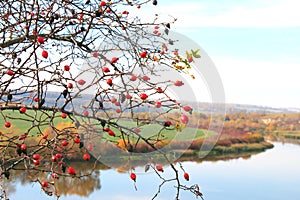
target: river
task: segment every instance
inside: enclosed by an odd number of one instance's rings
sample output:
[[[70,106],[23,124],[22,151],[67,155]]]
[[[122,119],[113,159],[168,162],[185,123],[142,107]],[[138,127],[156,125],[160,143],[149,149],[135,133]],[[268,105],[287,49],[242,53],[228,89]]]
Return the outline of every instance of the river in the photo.
[[[184,162],[183,166],[190,175],[190,181],[186,183],[191,185],[197,183],[200,187],[205,200],[284,200],[282,199],[295,200],[300,199],[300,146],[292,144],[274,142],[274,148],[258,154],[254,155],[247,159],[242,158],[224,161],[205,161],[200,163],[192,162]],[[138,174],[136,186],[138,191],[134,190],[134,185],[127,173],[120,173],[113,169],[101,170],[99,178],[100,179],[101,189],[94,189],[87,197],[82,197],[75,195],[62,196],[61,200],[82,200],[86,199],[93,200],[99,199],[112,200],[133,200],[150,199],[156,192],[160,181],[156,176],[151,173],[144,175]],[[15,182],[15,192],[9,194],[10,200],[29,199],[55,199],[45,195],[41,190],[39,185],[35,183],[25,183]],[[172,183],[163,188],[157,199],[164,200],[174,199],[175,191]],[[194,195],[186,191],[182,191],[179,199],[188,200],[196,199]],[[168,175],[168,169],[165,169],[165,174]]]

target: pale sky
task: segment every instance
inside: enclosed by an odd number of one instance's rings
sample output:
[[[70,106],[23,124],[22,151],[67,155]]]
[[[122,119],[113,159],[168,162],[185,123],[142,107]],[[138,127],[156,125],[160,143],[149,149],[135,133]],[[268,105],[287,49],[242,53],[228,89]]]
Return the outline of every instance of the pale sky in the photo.
[[[300,108],[300,11],[300,1],[294,0],[245,0],[241,1],[233,0],[160,0],[158,6],[153,8],[152,13],[162,13],[169,14],[177,18],[177,22],[172,29],[189,37],[198,43],[206,52],[211,58],[215,64],[223,82],[227,103],[255,104],[258,105],[278,107],[295,107]]]

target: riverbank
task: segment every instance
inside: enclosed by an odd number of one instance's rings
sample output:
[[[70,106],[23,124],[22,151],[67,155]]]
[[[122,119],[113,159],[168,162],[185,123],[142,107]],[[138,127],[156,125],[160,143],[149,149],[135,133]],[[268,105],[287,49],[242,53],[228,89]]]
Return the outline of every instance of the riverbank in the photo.
[[[247,159],[254,155],[261,153],[265,151],[274,147],[272,143],[265,141],[254,143],[239,143],[233,144],[229,146],[216,145],[211,151],[200,151],[200,149],[174,149],[170,151],[166,155],[170,160],[175,162],[192,161],[199,162],[206,161],[210,161],[227,160],[240,158]],[[99,161],[105,165],[115,168],[121,169],[124,171],[130,169],[130,165],[139,166],[143,166],[149,163],[145,157],[151,157],[152,160],[163,165],[167,163],[163,156],[164,155],[157,152],[152,152],[136,153],[119,151],[115,151],[114,154],[111,152],[106,152],[106,155],[102,155]],[[74,158],[69,161],[80,161],[81,158]],[[94,152],[95,153],[91,155],[100,155]]]

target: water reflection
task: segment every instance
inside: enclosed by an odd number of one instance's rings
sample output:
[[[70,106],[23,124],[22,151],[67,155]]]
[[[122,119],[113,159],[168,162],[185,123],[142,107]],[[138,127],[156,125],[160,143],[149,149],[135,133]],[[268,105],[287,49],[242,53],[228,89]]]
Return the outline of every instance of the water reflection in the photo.
[[[27,171],[23,169],[21,170],[11,170],[10,180],[5,180],[5,186],[8,196],[13,196],[20,191],[16,187],[18,182],[23,188],[28,188],[29,184],[38,180],[43,181],[48,181],[50,184],[49,188],[43,189],[46,191],[53,192],[53,195],[62,197],[73,196],[81,197],[81,199],[88,199],[91,194],[94,194],[101,189],[101,185],[100,181],[102,178],[101,174],[107,170],[111,173],[113,171],[118,172],[113,175],[113,179],[117,180],[120,176],[121,180],[125,178],[130,181],[127,173],[131,168],[135,168],[137,172],[140,171],[140,172],[144,171],[145,161],[143,158],[129,159],[122,158],[118,159],[114,158],[115,162],[113,163],[112,168],[110,168],[96,161],[96,166],[94,161],[92,160],[88,162],[70,162],[69,165],[75,168],[79,175],[90,174],[90,175],[79,178],[66,177],[62,176],[55,180],[51,177],[51,173],[38,171],[38,172]],[[185,162],[201,163],[205,161],[215,162],[221,160],[229,160],[238,158],[247,159],[251,158],[251,156],[256,154],[259,152],[248,152],[248,153],[217,155],[208,155],[205,160],[201,159],[197,156],[188,153],[181,157],[178,161]],[[41,186],[37,182],[34,186],[35,190],[41,190]],[[159,184],[158,180],[155,184],[150,187],[157,188]],[[122,187],[129,187],[125,183]],[[128,190],[134,191],[134,187]],[[145,175],[143,178],[145,182],[148,179],[144,179]],[[155,188],[152,192],[155,193]],[[44,197],[46,198],[46,193]]]
[[[211,161],[187,161],[183,163],[185,169],[191,174],[190,179],[186,184],[191,185],[195,183],[199,184],[206,200],[266,200],[299,199],[300,193],[298,185],[299,185],[300,175],[298,171],[300,167],[300,146],[296,145],[279,143],[275,142],[275,147],[263,153],[255,154],[250,157],[227,160]],[[136,185],[139,190],[135,191],[133,182],[129,178],[128,173],[120,173],[113,169],[109,169],[105,166],[97,165],[98,176],[89,177],[92,183],[83,182],[70,178],[59,180],[62,188],[69,191],[63,191],[61,200],[83,200],[87,199],[92,200],[105,199],[112,200],[129,199],[134,200],[139,199],[150,199],[157,190],[160,180],[152,174],[138,174]],[[29,184],[28,180],[24,174],[17,172],[19,177],[12,176],[12,180],[8,184],[9,196],[11,200],[18,199],[53,199],[40,192],[41,190],[38,184]],[[174,199],[174,184],[170,184],[164,188],[158,198],[160,200],[167,200]],[[195,199],[195,196],[188,192],[181,192],[180,199],[186,200]],[[86,163],[78,163],[78,167],[84,171]],[[79,193],[87,196],[78,196],[77,191],[73,192],[73,187],[82,192]],[[136,171],[142,171],[144,167],[137,167]],[[164,175],[168,175],[168,169],[166,167]],[[18,185],[22,180],[24,185]]]
[[[17,192],[16,187],[16,183],[20,183],[24,187],[33,182],[37,182],[37,180],[44,181],[48,181],[51,185],[44,190],[46,191],[53,192],[55,196],[64,196],[75,195],[83,197],[88,197],[92,193],[97,190],[101,189],[100,178],[99,180],[100,174],[100,170],[108,169],[107,167],[99,163],[92,172],[94,162],[72,162],[71,165],[75,167],[78,174],[87,174],[89,175],[78,178],[66,177],[61,176],[57,179],[54,180],[51,176],[51,174],[47,172],[39,172],[27,171],[23,169],[15,170],[10,170],[10,175],[9,180],[3,180],[5,189],[7,194],[11,195],[16,192]]]
[[[296,137],[290,137],[290,136],[288,137],[284,134],[279,133],[277,132],[278,133],[273,133],[266,136],[266,137],[269,141],[276,142],[280,142],[284,144],[286,143],[289,144],[293,144],[300,145],[300,141],[299,137],[295,136]]]

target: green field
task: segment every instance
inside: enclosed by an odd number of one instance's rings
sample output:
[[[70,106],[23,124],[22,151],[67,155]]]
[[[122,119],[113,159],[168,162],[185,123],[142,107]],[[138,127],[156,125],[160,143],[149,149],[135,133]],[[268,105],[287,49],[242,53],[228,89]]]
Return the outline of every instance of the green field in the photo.
[[[6,110],[1,112],[0,123],[0,131],[2,131],[2,133],[8,133],[13,132],[18,134],[19,133],[26,133],[26,132],[30,134],[38,133],[42,131],[50,125],[50,123],[51,123],[49,119],[53,117],[53,112],[39,112],[41,111],[28,110],[25,114],[21,114],[18,110],[10,111],[6,111]],[[66,119],[62,119],[59,112],[54,117],[53,124],[55,125],[61,122],[69,122],[72,120]],[[5,121],[9,121],[11,123],[11,127],[7,129],[4,125]]]
[[[148,124],[146,125],[141,126],[143,127],[139,127],[141,131],[140,133],[143,137],[148,138],[152,137],[155,138],[158,134],[159,132],[160,139],[168,140],[175,139],[181,141],[185,141],[192,140],[196,138],[202,138],[211,136],[216,134],[215,132],[199,129],[187,127],[183,129],[182,130],[182,131],[177,130],[173,127],[163,129],[162,125],[158,124]],[[134,122],[126,122],[124,121],[119,124],[125,126],[134,130],[135,126],[136,128],[136,123]]]
[[[29,110],[24,114],[20,114],[18,110],[13,111],[2,111],[1,113],[2,117],[0,117],[0,131],[5,134],[13,133],[16,134],[28,133],[33,135],[44,131],[50,124],[50,118],[53,118],[53,112],[43,112],[39,111]],[[205,130],[186,127],[181,131],[177,130],[172,126],[169,128],[163,128],[163,126],[159,124],[147,124],[139,127],[141,131],[140,133],[143,137],[147,138],[164,140],[168,140],[175,139],[181,141],[185,141],[192,140],[196,138],[202,138],[211,136],[217,134],[210,131]],[[61,123],[67,124],[72,122],[71,118],[61,119],[61,113],[56,113],[53,121],[51,125],[58,125]],[[127,128],[134,130],[137,126],[136,122],[130,121],[119,121],[118,124]],[[96,124],[99,131],[103,128],[98,121],[94,120],[88,120],[83,118],[79,122],[85,121],[85,126],[87,123],[91,123],[91,126]],[[103,135],[112,142],[121,138],[117,138],[111,137],[113,136]],[[9,121],[12,125],[9,129],[4,126],[5,121]],[[111,128],[117,136],[121,133],[115,128]],[[131,134],[131,140],[133,141],[137,140],[138,137]]]

